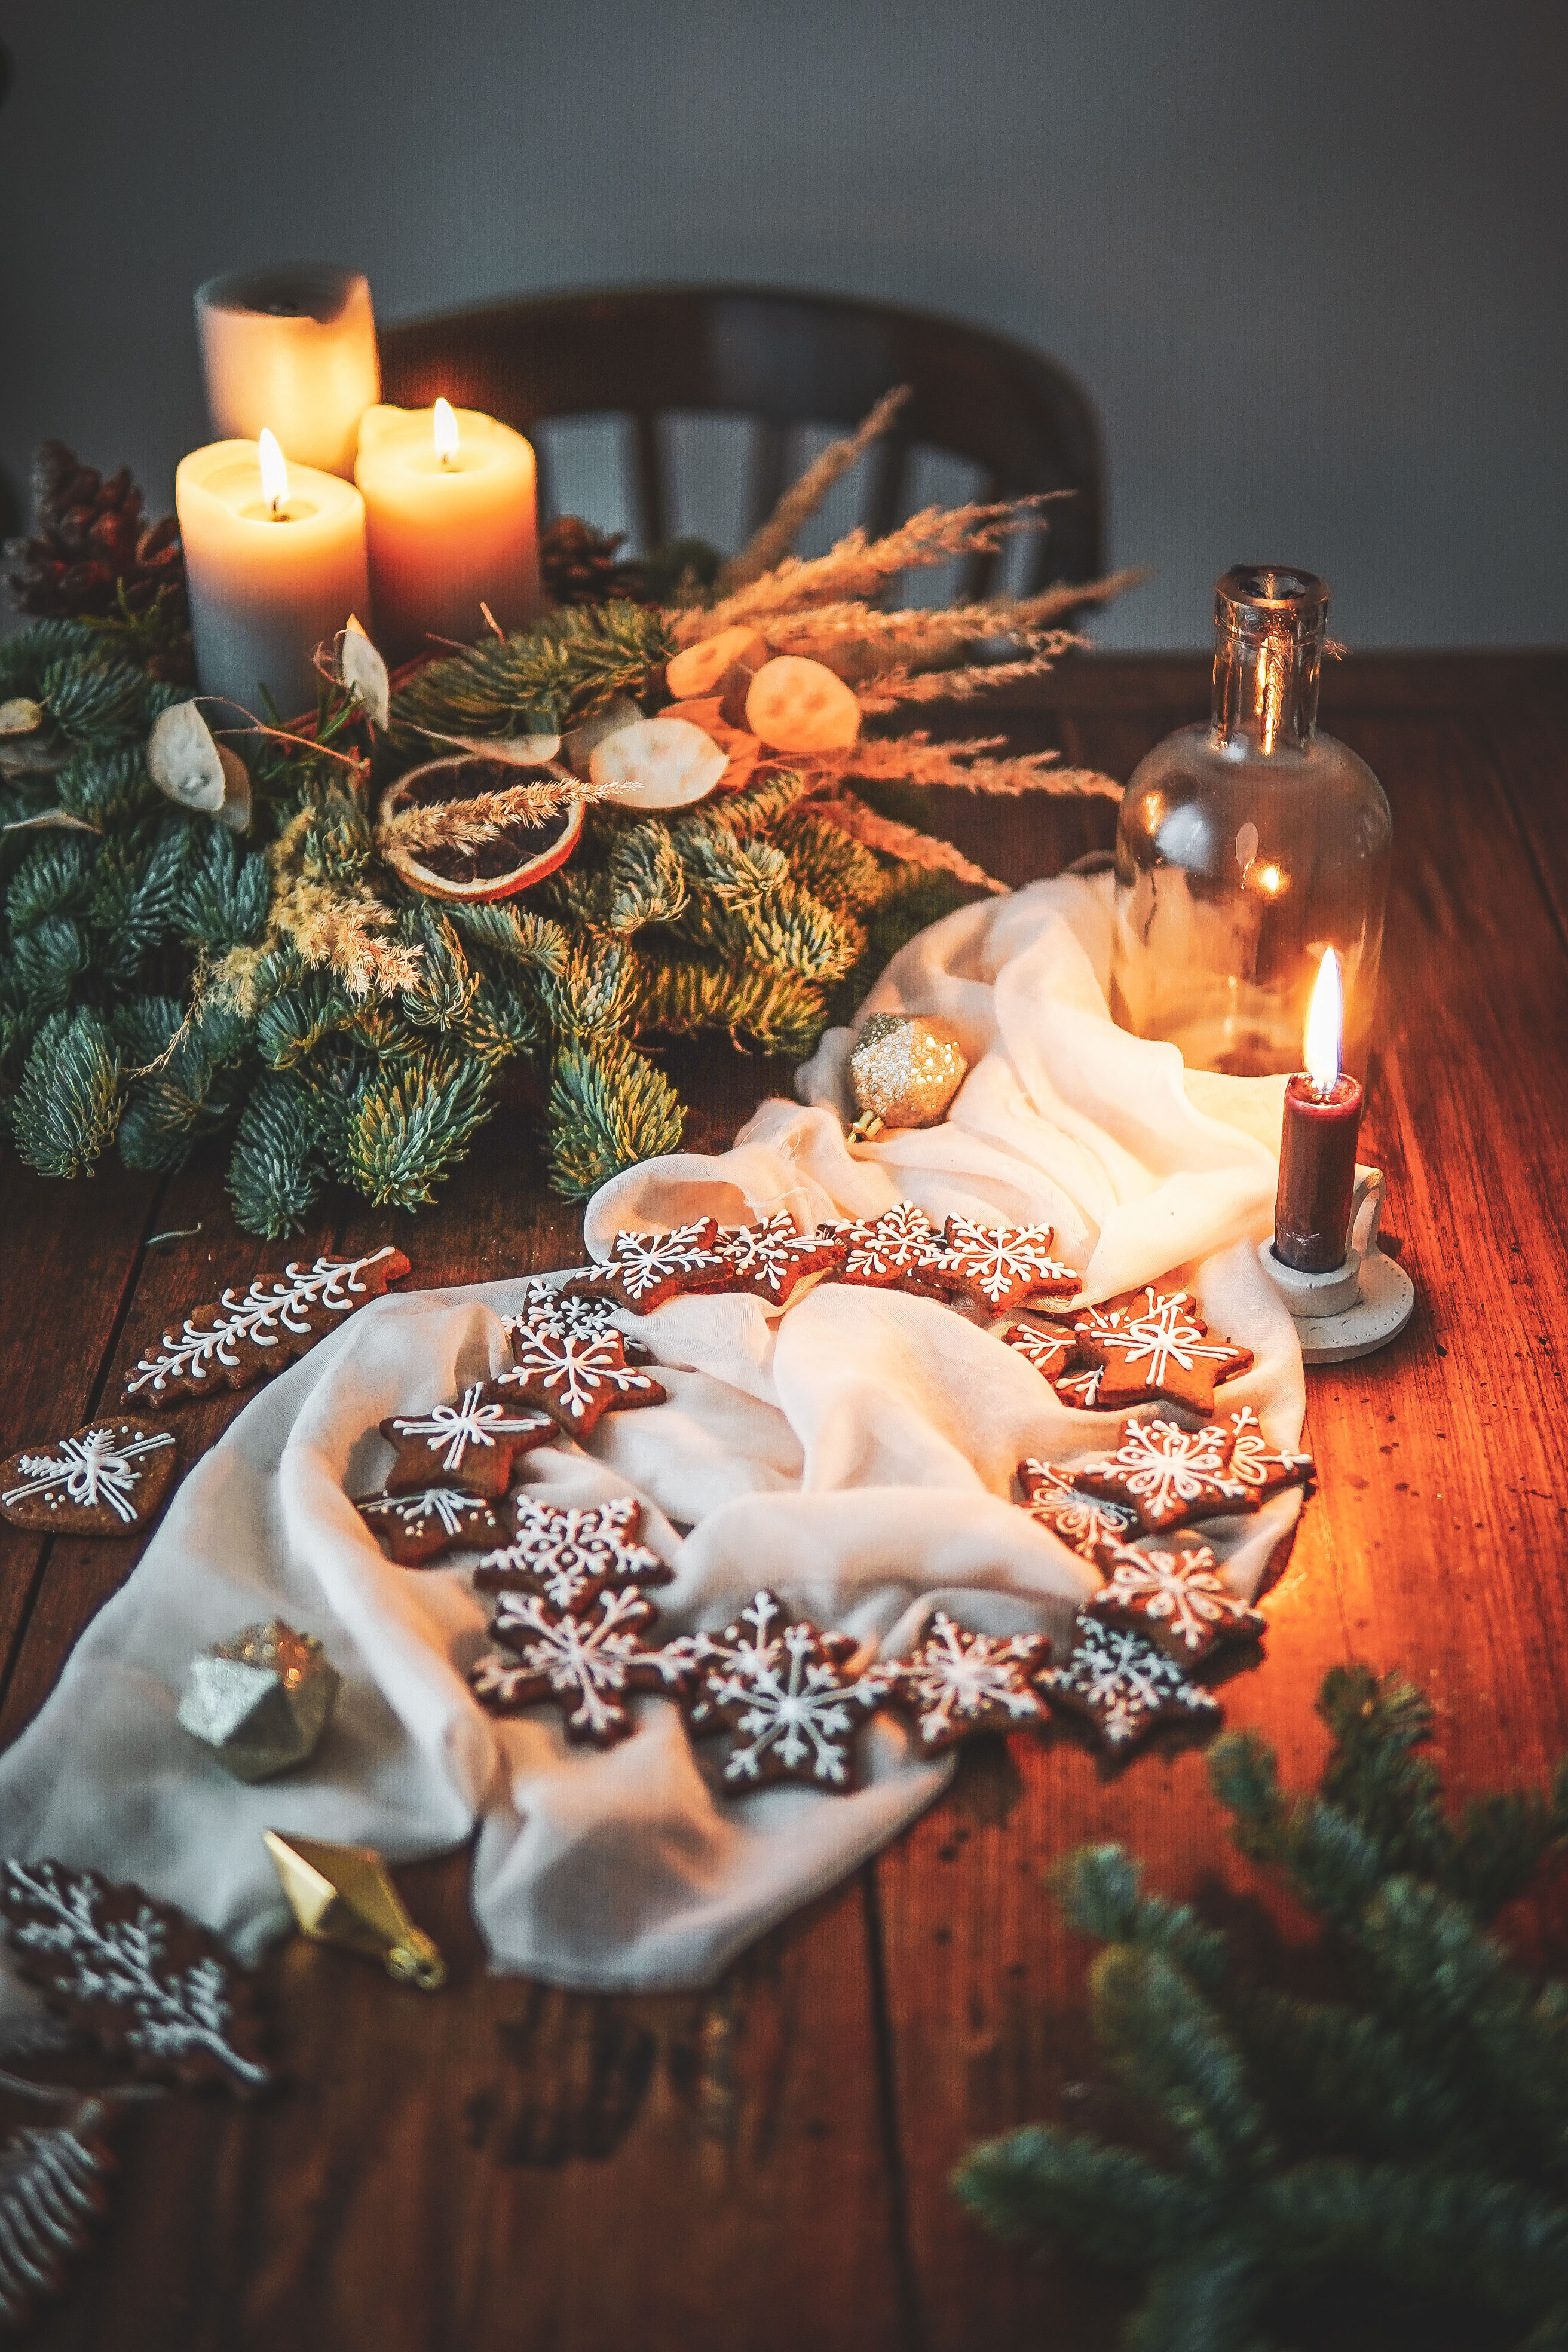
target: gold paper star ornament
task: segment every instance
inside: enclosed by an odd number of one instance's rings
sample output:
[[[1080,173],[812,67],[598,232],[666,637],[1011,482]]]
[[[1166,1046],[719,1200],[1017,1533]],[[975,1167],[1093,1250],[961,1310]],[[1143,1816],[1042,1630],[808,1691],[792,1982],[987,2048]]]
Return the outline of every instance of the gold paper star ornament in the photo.
[[[428,1991],[439,1989],[446,1981],[447,1968],[434,1942],[411,1922],[381,1856],[375,1849],[327,1843],[264,1831],[263,1838],[301,1933],[310,1939],[381,1959],[390,1977]]]

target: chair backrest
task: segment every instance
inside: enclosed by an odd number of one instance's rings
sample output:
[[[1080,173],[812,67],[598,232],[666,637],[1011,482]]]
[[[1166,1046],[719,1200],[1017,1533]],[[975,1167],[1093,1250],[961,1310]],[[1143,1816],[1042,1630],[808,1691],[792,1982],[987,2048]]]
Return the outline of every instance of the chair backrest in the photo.
[[[1101,564],[1101,474],[1097,424],[1088,397],[1062,370],[1027,347],[989,331],[896,306],[763,289],[704,286],[584,292],[513,301],[392,324],[380,331],[384,399],[407,406],[428,406],[438,394],[529,432],[547,420],[619,415],[628,419],[634,514],[645,547],[667,537],[674,511],[666,419],[702,414],[746,418],[751,428],[742,538],[764,519],[790,478],[786,445],[793,428],[853,426],[891,385],[910,383],[914,396],[870,459],[859,519],[874,532],[889,530],[912,509],[913,460],[923,448],[959,457],[978,471],[973,497],[990,501],[1041,491],[1070,491],[1049,509],[1049,530],[1029,538],[1026,562],[1009,572],[1010,584],[1025,593],[1058,580],[1094,579]],[[1002,558],[973,559],[954,594],[991,593],[1002,572]],[[541,506],[552,511],[546,455],[542,451]]]

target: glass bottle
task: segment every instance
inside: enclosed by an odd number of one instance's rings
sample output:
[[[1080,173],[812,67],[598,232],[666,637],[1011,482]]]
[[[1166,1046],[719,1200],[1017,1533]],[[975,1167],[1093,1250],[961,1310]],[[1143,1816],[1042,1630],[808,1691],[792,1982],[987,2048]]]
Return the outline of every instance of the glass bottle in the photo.
[[[1345,1003],[1342,1067],[1364,1080],[1377,981],[1392,832],[1389,806],[1376,777],[1355,753],[1315,727],[1329,591],[1313,574],[1275,567],[1235,567],[1217,583],[1212,719],[1173,732],[1141,762],[1125,790],[1117,835],[1112,988],[1113,1017],[1136,1034],[1177,1044],[1188,1066],[1246,1076],[1300,1069],[1307,1004],[1325,947],[1338,951]]]

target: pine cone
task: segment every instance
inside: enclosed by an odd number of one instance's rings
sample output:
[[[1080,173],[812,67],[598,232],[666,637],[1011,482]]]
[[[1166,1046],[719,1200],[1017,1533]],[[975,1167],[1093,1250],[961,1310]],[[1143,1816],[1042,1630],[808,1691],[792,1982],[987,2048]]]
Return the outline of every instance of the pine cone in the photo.
[[[144,614],[166,594],[178,599],[169,617],[183,625],[185,614],[184,573],[176,521],[172,514],[150,524],[142,519],[142,496],[125,467],[106,481],[59,441],[40,444],[33,461],[34,536],[6,541],[7,583],[16,609],[39,617],[81,618]]]
[[[647,601],[640,564],[616,559],[626,533],[602,533],[576,516],[561,516],[545,530],[540,544],[542,579],[547,599],[558,605],[581,605],[617,599],[635,602]]]

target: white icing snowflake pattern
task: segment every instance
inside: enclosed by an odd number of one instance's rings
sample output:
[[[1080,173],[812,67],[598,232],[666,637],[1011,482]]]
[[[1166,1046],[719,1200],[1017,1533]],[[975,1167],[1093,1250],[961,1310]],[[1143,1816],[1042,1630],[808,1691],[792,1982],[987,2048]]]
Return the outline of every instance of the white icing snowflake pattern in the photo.
[[[510,1542],[487,1554],[475,1576],[479,1589],[498,1591],[500,1597],[494,1628],[498,1639],[506,1639],[514,1591],[491,1579],[493,1572],[531,1578],[555,1609],[577,1614],[589,1606],[605,1585],[668,1580],[669,1571],[655,1552],[636,1540],[641,1517],[640,1507],[633,1497],[619,1497],[592,1508],[562,1507],[521,1496],[514,1499],[515,1535]]]
[[[495,1386],[521,1385],[542,1391],[553,1408],[575,1424],[591,1426],[601,1412],[616,1402],[658,1402],[664,1394],[661,1385],[649,1374],[626,1365],[620,1333],[612,1331],[594,1340],[530,1328],[513,1337],[515,1367],[499,1376]]]
[[[1079,1483],[1094,1491],[1112,1490],[1112,1499],[1127,1498],[1144,1523],[1156,1528],[1198,1515],[1256,1507],[1253,1491],[1227,1474],[1226,1449],[1211,1428],[1191,1433],[1175,1423],[1159,1419],[1126,1426],[1118,1451],[1089,1463],[1078,1473]]]
[[[846,1250],[840,1277],[849,1284],[886,1286],[918,1276],[941,1255],[942,1244],[925,1213],[910,1202],[900,1202],[872,1220],[846,1225],[833,1236]]]
[[[568,1740],[607,1746],[630,1735],[635,1727],[626,1700],[638,1690],[656,1689],[678,1696],[693,1672],[690,1651],[651,1647],[642,1640],[642,1630],[656,1620],[658,1612],[635,1588],[601,1591],[590,1613],[584,1618],[555,1609],[542,1595],[516,1594],[503,1632],[510,1650],[485,1653],[473,1668],[469,1683],[479,1699],[510,1710],[552,1699],[562,1709]]]
[[[1055,1229],[1043,1223],[1013,1229],[985,1229],[963,1217],[952,1216],[946,1222],[945,1245],[932,1265],[934,1274],[945,1284],[976,1292],[995,1310],[1037,1296],[1069,1297],[1081,1286],[1078,1273],[1049,1255]]]
[[[483,1402],[483,1383],[468,1387],[456,1405],[437,1405],[425,1417],[395,1417],[387,1424],[399,1440],[424,1438],[431,1454],[438,1457],[440,1467],[449,1474],[458,1472],[469,1449],[487,1450],[494,1446],[498,1438],[533,1433],[549,1424],[549,1417],[542,1413],[515,1414],[502,1403]]]
[[[1186,1716],[1198,1720],[1216,1720],[1221,1710],[1210,1693],[1189,1681],[1176,1664],[1147,1638],[1127,1628],[1110,1625],[1079,1615],[1074,1649],[1062,1667],[1047,1667],[1036,1679],[1046,1697],[1088,1715],[1109,1747],[1121,1749],[1150,1730],[1163,1717]]]
[[[132,1493],[144,1474],[136,1465],[140,1457],[175,1444],[174,1436],[166,1431],[121,1438],[102,1428],[57,1440],[58,1454],[21,1454],[17,1464],[27,1482],[5,1491],[0,1500],[7,1506],[38,1496],[45,1496],[52,1508],[66,1501],[85,1509],[108,1506],[125,1525],[133,1524],[137,1515]]]
[[[848,1637],[825,1636],[807,1621],[787,1623],[776,1597],[762,1591],[741,1614],[742,1626],[725,1629],[719,1662],[709,1664],[703,1676],[707,1696],[736,1737],[722,1770],[726,1784],[788,1779],[846,1788],[849,1778],[849,1746],[856,1727],[879,1705],[880,1694],[868,1676],[847,1676],[832,1654],[835,1648],[854,1647]]]
[[[240,1364],[237,1349],[241,1341],[263,1349],[279,1345],[280,1332],[298,1337],[311,1334],[310,1311],[345,1314],[361,1303],[365,1294],[364,1272],[398,1254],[389,1244],[367,1255],[342,1262],[320,1257],[310,1268],[290,1262],[281,1277],[258,1277],[241,1298],[231,1289],[223,1292],[217,1320],[203,1326],[187,1318],[178,1337],[165,1332],[160,1350],[141,1358],[125,1381],[125,1394],[132,1397],[144,1389],[160,1394],[172,1381],[201,1381],[217,1370],[229,1370]]]
[[[1182,1551],[1121,1548],[1110,1557],[1109,1581],[1088,1605],[1095,1616],[1131,1617],[1152,1628],[1158,1627],[1168,1642],[1192,1662],[1203,1656],[1222,1636],[1250,1637],[1264,1632],[1267,1621],[1229,1591],[1221,1578],[1216,1555],[1205,1544]]]
[[[1040,1722],[1044,1711],[1030,1680],[1049,1657],[1050,1643],[1045,1635],[991,1636],[968,1633],[941,1611],[934,1612],[925,1640],[910,1659],[877,1665],[868,1677],[891,1702],[907,1706],[917,1714],[921,1745],[931,1750],[949,1745],[968,1732],[1002,1721],[1010,1726]]]
[[[719,1249],[735,1286],[757,1288],[771,1303],[784,1305],[797,1281],[807,1273],[826,1266],[837,1246],[816,1234],[803,1234],[787,1213],[780,1213],[747,1226],[725,1229],[719,1237]]]
[[[655,1307],[673,1289],[700,1288],[722,1282],[726,1272],[725,1261],[714,1246],[715,1221],[705,1219],[681,1225],[661,1234],[616,1233],[610,1265],[617,1278],[626,1305]]]
[[[998,1335],[1005,1344],[1024,1356],[1046,1380],[1052,1381],[1065,1370],[1076,1350],[1076,1340],[1073,1334],[1042,1331],[1029,1325],[1012,1324]]]

